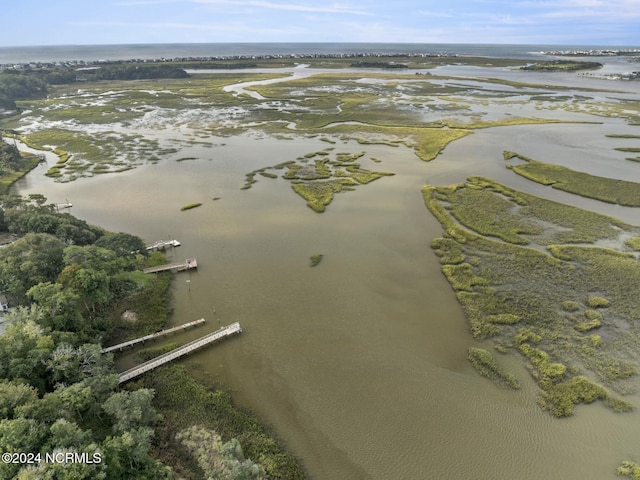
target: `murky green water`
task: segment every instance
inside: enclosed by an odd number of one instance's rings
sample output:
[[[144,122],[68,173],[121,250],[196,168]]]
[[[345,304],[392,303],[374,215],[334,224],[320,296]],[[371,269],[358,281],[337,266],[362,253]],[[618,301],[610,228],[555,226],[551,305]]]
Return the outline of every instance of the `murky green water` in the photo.
[[[324,215],[311,211],[284,180],[263,179],[250,190],[241,191],[244,173],[327,147],[317,140],[282,141],[241,137],[223,139],[226,145],[200,153],[195,146],[180,153],[209,160],[161,163],[122,173],[57,185],[36,170],[17,186],[21,193],[40,192],[52,202],[72,201],[74,215],[112,230],[132,232],[149,241],[175,237],[183,243],[173,254],[174,258],[198,257],[199,271],[177,275],[174,284],[175,324],[206,317],[207,326],[172,337],[170,341],[186,341],[238,320],[245,333],[186,359],[203,365],[198,374],[218,379],[232,388],[236,402],[253,410],[283,438],[315,480],[463,479],[548,480],[616,479],[615,469],[622,460],[637,458],[640,435],[637,414],[617,415],[599,405],[579,406],[574,417],[562,420],[552,418],[535,404],[536,388],[518,359],[499,357],[524,381],[522,391],[503,391],[476,374],[466,360],[467,347],[475,344],[467,330],[465,318],[429,244],[442,233],[440,226],[423,205],[420,186],[463,181],[468,175],[484,175],[529,192],[603,211],[638,224],[638,212],[582,199],[528,182],[504,168],[501,152],[505,149],[601,174],[639,181],[637,164],[611,155],[612,144],[603,134],[625,130],[622,122],[605,125],[503,127],[479,131],[449,146],[444,155],[426,164],[403,147],[366,146],[367,155],[382,159],[381,165],[364,162],[362,167],[396,172],[354,192],[338,194]],[[319,266],[309,268],[309,257],[317,252],[326,255]],[[360,151],[364,148],[354,142],[335,145],[341,150]],[[204,206],[181,213],[179,207],[190,202],[202,202]]]

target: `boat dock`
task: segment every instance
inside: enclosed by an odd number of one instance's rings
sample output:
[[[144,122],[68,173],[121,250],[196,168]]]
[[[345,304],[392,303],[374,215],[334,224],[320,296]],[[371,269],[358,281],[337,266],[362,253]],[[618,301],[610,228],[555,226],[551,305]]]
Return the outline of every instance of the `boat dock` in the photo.
[[[130,347],[132,348],[137,344],[156,339],[156,338],[167,335],[171,333],[184,330],[193,326],[201,325],[205,322],[204,318],[164,330],[115,345],[103,349],[101,353],[107,353],[115,351],[121,351],[126,348]]]
[[[156,267],[147,268],[142,271],[145,273],[157,273],[167,271],[177,272],[186,270],[197,269],[197,262],[196,258],[187,258],[184,262],[180,262],[168,264]]]
[[[67,201],[66,203],[59,203],[55,204],[56,211],[58,211],[58,212],[62,209],[69,209],[73,207],[72,203],[71,203]]]
[[[181,357],[189,353],[214,342],[243,332],[238,321],[233,324],[223,327],[218,330],[186,344],[179,348],[150,360],[130,369],[125,371],[120,374],[119,385],[144,373],[164,364]]]
[[[170,247],[177,247],[182,244],[177,240],[173,239],[171,240],[160,240],[146,246],[146,251],[162,251]]]

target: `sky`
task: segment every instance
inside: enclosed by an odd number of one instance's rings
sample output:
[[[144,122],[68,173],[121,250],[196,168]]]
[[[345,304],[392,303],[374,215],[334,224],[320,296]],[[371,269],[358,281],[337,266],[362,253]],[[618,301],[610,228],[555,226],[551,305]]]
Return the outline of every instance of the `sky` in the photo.
[[[640,0],[530,0],[526,1],[490,0],[247,0],[0,0],[0,47],[15,46],[159,43],[312,42],[451,43],[540,44],[640,46]]]

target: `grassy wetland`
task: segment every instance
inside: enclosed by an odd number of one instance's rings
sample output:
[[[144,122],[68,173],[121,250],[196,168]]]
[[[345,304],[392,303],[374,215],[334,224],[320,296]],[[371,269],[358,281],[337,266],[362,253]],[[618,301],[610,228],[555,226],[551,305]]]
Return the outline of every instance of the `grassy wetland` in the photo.
[[[616,203],[623,206],[640,207],[640,184],[633,182],[596,176],[557,165],[541,162],[518,154],[514,152],[504,152],[504,160],[517,159],[525,162],[518,165],[507,164],[507,168],[524,177],[539,183],[571,193],[610,203]]]
[[[640,371],[639,225],[616,219],[612,211],[637,208],[637,176],[632,156],[637,145],[640,102],[626,85],[582,78],[565,85],[554,72],[521,71],[524,60],[447,58],[388,58],[379,62],[406,62],[408,69],[364,68],[348,59],[310,59],[307,69],[280,58],[268,64],[286,70],[197,71],[182,79],[92,82],[52,87],[46,99],[19,100],[20,114],[1,118],[0,128],[15,131],[22,142],[55,155],[33,183],[71,201],[87,216],[114,222],[119,230],[141,229],[149,241],[171,234],[183,242],[178,255],[197,255],[202,268],[172,282],[176,320],[186,321],[221,312],[225,321],[242,321],[244,335],[189,359],[189,371],[211,383],[227,383],[231,396],[277,431],[313,478],[423,478],[426,471],[435,478],[586,478],[595,470],[602,479],[638,471],[637,435],[626,430],[637,414]],[[179,445],[169,429],[180,421],[179,404],[189,403],[181,388],[203,401],[182,413],[226,436],[224,411],[227,401],[194,384],[176,367],[167,367],[140,381],[156,390],[168,423],[157,448]],[[597,137],[602,164],[587,172],[593,157],[567,154],[567,132],[579,132],[587,143]],[[477,139],[498,138],[491,158],[480,148],[455,148]],[[280,463],[303,477],[292,458],[275,449],[267,463]],[[263,431],[257,427],[245,440],[250,452],[263,438]],[[567,465],[566,457],[580,455],[579,465]],[[531,452],[531,434],[539,438],[538,450]]]
[[[640,267],[626,244],[619,240],[624,232],[638,233],[638,229],[613,219],[518,192],[484,178],[470,178],[466,184],[447,187],[426,187],[424,191],[425,203],[445,227],[445,237],[434,241],[432,246],[441,260],[443,272],[452,285],[469,320],[472,334],[479,339],[489,339],[497,348],[521,354],[540,389],[538,404],[558,417],[573,415],[575,405],[600,400],[608,407],[621,412],[629,411],[633,407],[622,397],[634,390],[637,383],[640,337],[636,321],[640,316],[640,307],[632,286],[640,282]],[[613,239],[614,246],[606,249],[588,245],[603,239]],[[475,366],[483,356],[476,352],[471,358]]]

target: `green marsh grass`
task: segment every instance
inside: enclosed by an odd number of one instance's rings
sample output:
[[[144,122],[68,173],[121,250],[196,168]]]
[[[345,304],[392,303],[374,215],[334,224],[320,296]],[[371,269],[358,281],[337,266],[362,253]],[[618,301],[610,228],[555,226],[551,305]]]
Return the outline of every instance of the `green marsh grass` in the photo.
[[[481,375],[490,379],[499,386],[506,386],[512,389],[520,389],[520,382],[514,375],[502,369],[497,363],[491,353],[483,349],[474,347],[470,347],[468,351],[468,358],[472,365],[478,372]]]
[[[186,204],[179,209],[182,211],[189,210],[195,208],[196,208],[202,205],[202,203],[198,202],[194,202]]]
[[[324,257],[324,254],[315,254],[310,257],[310,266],[313,267],[319,265]]]
[[[616,411],[629,411],[630,403],[613,395],[604,385],[619,393],[627,393],[632,386],[640,363],[640,332],[633,327],[636,318],[640,318],[640,301],[634,291],[640,283],[640,265],[632,255],[609,249],[571,245],[566,242],[577,239],[595,241],[602,238],[617,238],[621,230],[634,231],[634,228],[615,219],[515,191],[486,178],[472,177],[465,184],[446,187],[423,187],[424,203],[444,227],[444,238],[433,240],[432,245],[442,264],[443,273],[451,284],[467,317],[471,334],[478,339],[490,338],[505,351],[512,345],[529,365],[530,371],[540,388],[539,405],[555,416],[572,415],[575,405],[599,400]],[[544,230],[526,234],[527,238],[547,248],[531,248],[517,237],[509,238],[511,228],[542,224]],[[492,218],[506,214],[504,218],[491,222]],[[483,221],[483,211],[490,212]],[[480,219],[473,217],[472,209]]]
[[[2,171],[0,174],[0,194],[6,194],[14,183],[40,164],[40,160],[37,156],[29,154],[22,154],[21,167],[15,171]],[[1,137],[0,141],[2,141]]]
[[[640,237],[633,237],[631,238],[630,238],[625,241],[625,245],[635,251],[640,251]]]
[[[562,166],[540,162],[511,152],[505,152],[505,159],[518,158],[527,162],[520,165],[507,165],[511,170],[520,175],[541,184],[582,196],[610,203],[636,207],[640,206],[640,184],[627,181],[595,176],[582,172],[573,170]]]
[[[291,187],[293,191],[307,201],[307,206],[317,213],[323,213],[332,201],[336,193],[352,191],[359,186],[368,184],[382,177],[395,175],[391,172],[376,172],[363,169],[356,160],[364,156],[364,152],[351,153],[347,152],[333,152],[331,148],[326,151],[318,152],[310,152],[295,160],[282,162],[275,165],[250,172],[246,175],[243,190],[250,188],[258,180],[254,177],[258,173],[264,177],[274,179],[281,177],[291,182]],[[286,172],[282,172],[286,167]]]

